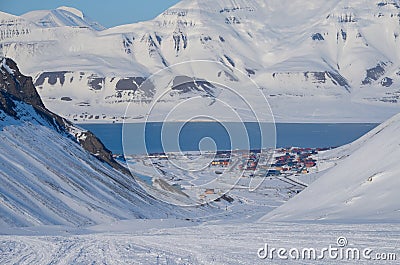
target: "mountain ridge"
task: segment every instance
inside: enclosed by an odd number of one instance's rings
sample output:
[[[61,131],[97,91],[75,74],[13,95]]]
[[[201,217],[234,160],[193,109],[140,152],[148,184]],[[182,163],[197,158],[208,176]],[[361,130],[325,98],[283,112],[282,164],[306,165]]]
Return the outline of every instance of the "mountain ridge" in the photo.
[[[48,120],[51,125],[59,132],[71,136],[82,145],[82,147],[94,155],[100,160],[108,164],[114,168],[126,174],[129,174],[128,170],[121,166],[113,159],[112,154],[92,132],[80,129],[67,120],[49,111],[44,105],[34,85],[31,77],[24,76],[19,70],[15,62],[7,58],[3,58],[1,61],[1,67],[2,71],[1,76],[2,80],[1,84],[2,91],[13,96],[16,99],[31,105],[42,117]],[[6,95],[3,95],[2,102],[3,100],[2,109],[9,114],[13,114],[13,117],[18,118],[17,114],[12,108],[14,104],[9,105],[4,103],[8,101]]]
[[[31,11],[20,16],[25,19],[34,23],[40,27],[44,28],[61,27],[77,27],[88,28],[94,30],[99,31],[107,29],[99,23],[85,16],[83,12],[75,8],[66,6],[61,6],[53,10],[43,10]]]
[[[208,60],[223,64],[210,69],[217,75],[237,70],[245,73],[259,85],[270,102],[274,112],[280,121],[330,122],[340,121],[351,122],[373,122],[382,121],[398,112],[400,103],[398,85],[400,81],[399,16],[399,1],[329,1],[323,4],[317,1],[308,1],[306,7],[301,1],[289,2],[256,0],[250,1],[222,1],[182,1],[162,13],[153,20],[134,24],[123,25],[99,31],[90,29],[66,27],[49,29],[45,32],[31,28],[30,35],[12,36],[0,42],[0,49],[9,56],[24,63],[21,69],[35,77],[41,95],[49,108],[69,119],[81,122],[122,122],[124,110],[130,102],[145,102],[155,99],[141,96],[137,82],[120,89],[116,86],[119,80],[145,79],[160,70],[186,61]],[[205,70],[196,70],[191,77],[204,78]],[[131,122],[136,122],[138,117],[145,117],[147,113],[139,113]],[[171,79],[183,73],[171,73]],[[159,90],[169,89],[159,85]],[[56,80],[48,75],[59,76]],[[76,88],[85,87],[84,92]],[[96,109],[95,102],[102,107]],[[226,82],[222,75],[220,82]],[[60,100],[69,97],[70,101]],[[308,113],[320,113],[313,116]]]
[[[134,178],[127,169],[115,161],[111,153],[91,132],[81,129],[70,122],[46,109],[36,91],[31,78],[21,74],[15,62],[8,58],[0,58],[0,182],[0,224],[4,227],[19,227],[53,225],[61,225],[75,227],[83,227],[108,222],[130,219],[163,218],[184,218],[201,214],[203,208],[193,211],[170,205],[156,199],[157,196],[178,200],[182,195],[149,187],[150,195],[139,184],[140,180]]]

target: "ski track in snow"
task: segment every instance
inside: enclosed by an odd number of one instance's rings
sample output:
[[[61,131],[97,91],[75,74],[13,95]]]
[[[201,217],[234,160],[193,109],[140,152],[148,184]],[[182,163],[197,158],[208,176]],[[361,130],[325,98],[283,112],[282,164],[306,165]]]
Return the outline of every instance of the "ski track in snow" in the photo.
[[[386,224],[360,224],[346,225],[338,224],[264,223],[266,224],[232,225],[208,225],[184,228],[155,229],[144,233],[140,232],[117,234],[98,234],[59,236],[0,236],[0,264],[7,264],[270,264],[269,260],[262,260],[257,257],[257,250],[267,243],[270,247],[299,248],[313,248],[320,249],[331,245],[335,246],[338,237],[345,236],[348,240],[350,247],[363,249],[369,247],[376,253],[396,253],[400,245],[400,229],[398,225]],[[322,264],[337,264],[337,260],[324,259]],[[288,264],[288,261],[275,259],[273,264]],[[299,260],[293,263],[300,264],[310,264],[310,261]],[[356,261],[340,261],[346,264],[354,264]],[[378,264],[394,264],[388,261]]]

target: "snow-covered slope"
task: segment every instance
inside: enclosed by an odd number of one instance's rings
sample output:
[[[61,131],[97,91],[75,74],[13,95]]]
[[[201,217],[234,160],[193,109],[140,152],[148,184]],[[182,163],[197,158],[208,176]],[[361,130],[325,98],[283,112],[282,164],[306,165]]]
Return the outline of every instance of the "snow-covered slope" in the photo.
[[[146,193],[123,167],[116,163],[98,139],[89,132],[80,129],[69,122],[50,112],[44,107],[33,86],[32,79],[21,74],[13,61],[9,59],[1,59],[0,70],[0,202],[0,226],[18,226],[57,225],[81,226],[124,219],[177,217],[190,215],[189,209],[184,210],[160,202]]]
[[[339,148],[326,153],[324,158],[337,160],[337,165],[330,169],[301,193],[280,207],[265,216],[261,221],[325,221],[366,222],[371,221],[400,222],[400,195],[399,191],[400,183],[400,166],[399,162],[400,152],[400,140],[398,136],[400,131],[400,114],[398,114],[351,144]]]
[[[9,39],[23,35],[27,35],[31,33],[31,30],[37,29],[38,27],[37,25],[32,22],[30,22],[20,17],[5,13],[0,11],[0,41],[4,41],[5,39]],[[4,51],[3,48],[2,51]]]
[[[71,27],[89,28],[95,30],[104,30],[105,28],[97,22],[87,17],[79,10],[69,7],[63,6],[53,10],[44,10],[32,11],[22,15],[22,19],[23,18],[29,21],[33,22],[43,28],[60,27],[68,26]]]
[[[8,56],[22,62],[23,71],[34,76],[41,95],[49,108],[77,121],[120,121],[128,102],[138,105],[146,104],[155,98],[138,88],[145,78],[163,68],[189,60],[209,60],[217,62],[214,67],[206,69],[196,68],[193,62],[189,68],[194,68],[191,77],[204,78],[211,73],[222,84],[229,84],[228,80],[238,83],[244,81],[233,70],[241,71],[256,81],[269,100],[278,121],[383,121],[399,111],[400,54],[399,29],[400,0],[355,0],[305,1],[229,0],[184,0],[167,10],[151,21],[120,26],[100,31],[89,28],[75,27],[73,23],[57,22],[70,27],[37,27],[38,21],[46,14],[61,14],[76,18],[82,17],[79,11],[66,8],[49,11],[35,11],[20,18],[25,24],[34,23],[27,34],[6,34],[0,44],[0,49]],[[4,23],[2,32],[12,32],[15,23]],[[171,80],[183,73],[175,70],[170,70]],[[132,120],[144,118],[147,113],[138,113]],[[164,86],[157,86],[157,90],[166,90]],[[10,16],[2,13],[1,18]]]

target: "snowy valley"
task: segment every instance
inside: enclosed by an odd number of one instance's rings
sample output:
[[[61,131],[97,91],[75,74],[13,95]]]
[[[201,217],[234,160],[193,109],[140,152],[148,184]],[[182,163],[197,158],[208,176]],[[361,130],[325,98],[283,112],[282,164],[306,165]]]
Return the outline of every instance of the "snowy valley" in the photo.
[[[175,200],[184,199],[181,195],[154,188],[151,195],[145,192],[139,178],[133,179],[114,159],[107,160],[107,150],[97,144],[93,146],[85,144],[85,138],[96,143],[94,137],[46,109],[35,91],[30,78],[22,75],[12,60],[3,58],[1,66],[0,117],[0,156],[1,196],[0,263],[5,264],[45,264],[49,263],[68,264],[97,262],[107,264],[264,264],[271,258],[260,258],[264,246],[291,248],[317,248],[335,246],[344,240],[353,248],[372,249],[368,256],[361,256],[361,260],[374,260],[389,264],[398,258],[400,232],[398,228],[397,177],[400,172],[396,154],[399,149],[398,134],[400,119],[397,115],[349,145],[321,153],[319,163],[321,171],[312,173],[310,186],[291,199],[287,192],[295,188],[289,178],[269,177],[253,193],[246,189],[242,180],[228,193],[233,202],[228,200],[200,207],[180,207],[161,202],[152,196],[169,196]],[[338,257],[332,258],[325,256],[323,264],[337,264]],[[309,263],[311,258],[296,257],[290,261]],[[276,264],[287,264],[288,260],[275,257]],[[301,182],[311,178],[306,175],[296,180]],[[360,261],[354,257],[347,262],[354,263]],[[137,171],[145,167],[134,166]]]
[[[0,264],[311,264],[395,264],[400,258],[400,163],[400,38],[400,0],[332,0],[328,1],[270,0],[183,0],[149,21],[106,28],[76,8],[63,6],[53,10],[37,10],[18,16],[0,12]],[[183,122],[233,121],[243,126],[243,121],[274,125],[260,139],[274,142],[253,150],[235,148],[211,151],[202,148],[202,144],[217,144],[204,138],[198,143],[199,151],[175,151],[183,125],[177,135],[162,135],[164,153],[128,154],[129,141],[138,144],[146,130],[129,130],[122,125],[122,153],[114,154],[91,132],[80,127],[75,123],[145,123],[150,121]],[[333,148],[288,146],[278,148],[275,121],[291,123],[381,123],[362,137],[348,144]],[[245,141],[236,126],[223,128],[231,140]]]

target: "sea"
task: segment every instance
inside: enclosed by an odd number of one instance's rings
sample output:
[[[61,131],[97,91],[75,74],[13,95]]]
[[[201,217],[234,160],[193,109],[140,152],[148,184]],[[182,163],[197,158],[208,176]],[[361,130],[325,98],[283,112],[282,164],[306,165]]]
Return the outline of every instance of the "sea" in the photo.
[[[253,150],[258,150],[262,148],[297,147],[310,148],[325,148],[336,147],[350,143],[379,125],[374,123],[279,123],[275,124],[267,123],[250,123],[229,122],[225,123],[213,122],[170,122],[166,123],[158,122],[146,123],[82,124],[78,126],[93,132],[105,145],[111,151],[116,154],[135,155],[157,153],[200,151]]]

